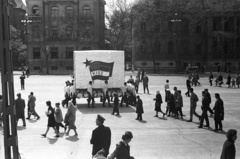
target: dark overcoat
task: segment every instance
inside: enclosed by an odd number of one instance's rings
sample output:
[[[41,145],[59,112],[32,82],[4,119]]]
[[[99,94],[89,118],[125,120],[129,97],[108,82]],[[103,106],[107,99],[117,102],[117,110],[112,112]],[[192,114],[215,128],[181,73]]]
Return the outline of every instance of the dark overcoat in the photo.
[[[138,99],[136,107],[136,113],[139,114],[143,114],[144,113],[142,100],[140,99]]]
[[[130,159],[134,158],[130,156],[130,147],[129,145],[125,145],[122,141],[120,143],[116,145],[116,149],[114,151],[110,156],[109,158],[112,159],[114,158],[119,159]]]
[[[161,94],[157,94],[155,100],[156,100],[155,105],[155,111],[161,111],[161,107],[162,99]]]
[[[111,143],[111,131],[109,127],[105,127],[104,125],[101,125],[99,126],[95,129],[93,130],[92,135],[90,142],[92,145],[93,143],[92,155],[94,156],[99,150],[103,149],[105,150],[107,154],[109,154],[109,150]]]
[[[25,113],[24,115],[25,111],[24,112],[25,108],[25,100],[20,98],[18,98],[15,100],[16,108],[16,115],[17,119],[21,118],[25,118]]]
[[[224,104],[222,100],[222,98],[221,100],[220,98],[216,100],[215,105],[213,109],[215,113],[214,120],[219,121],[220,120],[224,120]]]
[[[223,147],[220,159],[235,159],[236,151],[234,141],[229,140],[227,139],[224,144]]]

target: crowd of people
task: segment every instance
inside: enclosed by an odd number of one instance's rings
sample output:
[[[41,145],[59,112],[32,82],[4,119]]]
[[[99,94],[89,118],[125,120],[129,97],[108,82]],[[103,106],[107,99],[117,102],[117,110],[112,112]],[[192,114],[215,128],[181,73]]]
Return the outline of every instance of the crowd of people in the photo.
[[[239,72],[234,79],[233,77],[232,77],[230,73],[228,73],[226,84],[227,84],[228,88],[240,88],[240,79]],[[224,79],[221,73],[220,72],[216,78],[215,79],[212,72],[210,72],[209,77],[209,82],[210,86],[213,86],[213,81],[215,82],[215,86],[217,86],[221,87],[224,83],[223,79]]]

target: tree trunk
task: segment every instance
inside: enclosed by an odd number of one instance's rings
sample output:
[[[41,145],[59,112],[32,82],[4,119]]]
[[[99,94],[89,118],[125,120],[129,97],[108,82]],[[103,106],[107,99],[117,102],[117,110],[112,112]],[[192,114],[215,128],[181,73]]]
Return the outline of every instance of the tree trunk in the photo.
[[[48,62],[49,58],[50,57],[46,56],[46,66],[47,72],[45,73],[49,74],[49,60]]]

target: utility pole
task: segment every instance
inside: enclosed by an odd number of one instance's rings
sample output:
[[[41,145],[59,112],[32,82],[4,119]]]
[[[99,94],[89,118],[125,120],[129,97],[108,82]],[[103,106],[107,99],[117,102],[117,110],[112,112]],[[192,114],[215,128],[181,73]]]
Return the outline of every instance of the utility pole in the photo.
[[[19,159],[20,157],[18,147],[18,142],[16,116],[16,112],[14,98],[14,86],[13,82],[12,61],[12,56],[9,42],[10,40],[9,14],[9,7],[8,0],[0,0],[0,53],[1,73],[2,89],[3,103],[2,101],[3,105],[2,104],[3,110],[3,117],[4,139],[4,145],[5,159]]]

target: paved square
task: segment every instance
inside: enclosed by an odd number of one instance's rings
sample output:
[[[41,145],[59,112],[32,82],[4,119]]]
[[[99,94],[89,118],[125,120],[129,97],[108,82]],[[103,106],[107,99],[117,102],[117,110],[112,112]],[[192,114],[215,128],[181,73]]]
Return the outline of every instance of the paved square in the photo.
[[[20,119],[18,129],[19,147],[22,159],[91,159],[92,144],[90,146],[90,141],[92,130],[96,128],[95,121],[96,115],[100,114],[106,118],[105,125],[110,127],[112,132],[112,143],[110,149],[110,154],[114,150],[116,145],[121,139],[124,132],[128,130],[133,132],[133,138],[130,143],[131,149],[131,155],[138,159],[207,159],[216,159],[220,158],[222,146],[226,138],[225,133],[216,133],[212,131],[214,128],[214,120],[210,117],[210,129],[198,129],[198,119],[194,117],[192,123],[172,118],[171,117],[159,118],[154,117],[155,113],[154,108],[154,101],[156,90],[160,90],[163,100],[165,97],[164,86],[166,78],[170,80],[170,85],[171,91],[176,85],[182,92],[184,103],[183,112],[187,121],[189,117],[189,98],[184,95],[186,88],[185,84],[186,76],[182,75],[149,75],[150,82],[149,83],[150,94],[143,94],[142,82],[140,86],[139,94],[143,101],[144,111],[143,118],[143,122],[135,121],[136,115],[134,107],[127,107],[120,108],[120,117],[111,115],[112,108],[102,108],[100,103],[94,108],[87,108],[86,99],[78,99],[78,109],[76,123],[78,133],[78,137],[74,137],[72,131],[69,136],[65,136],[63,132],[64,130],[60,128],[60,138],[56,139],[52,130],[47,134],[47,138],[43,138],[39,135],[46,131],[47,119],[45,112],[47,109],[45,102],[49,99],[54,107],[55,102],[60,102],[63,98],[63,88],[66,80],[70,80],[70,76],[34,75],[26,79],[25,90],[20,90],[20,74],[14,74],[15,94],[22,93],[22,97],[26,100],[30,92],[34,92],[37,99],[36,104],[36,110],[41,117],[39,121],[33,120],[27,120],[27,127],[23,129],[21,120]],[[207,87],[212,97],[211,109],[215,102],[214,93],[219,93],[224,102],[225,110],[225,119],[223,122],[223,129],[226,131],[231,128],[236,128],[240,133],[240,99],[240,89],[228,89],[225,84],[223,87],[210,87],[208,84],[207,76],[200,78],[201,86],[193,87],[200,100],[198,103],[197,112],[201,113],[201,92]],[[3,139],[3,128],[0,126],[0,158],[4,158]],[[240,141],[236,140],[236,149],[237,151],[236,158],[240,158]],[[165,112],[166,106],[165,101],[161,107]],[[66,114],[66,108],[62,108],[63,114]],[[125,78],[127,80],[130,74],[128,71]],[[95,101],[99,102],[99,98]]]

